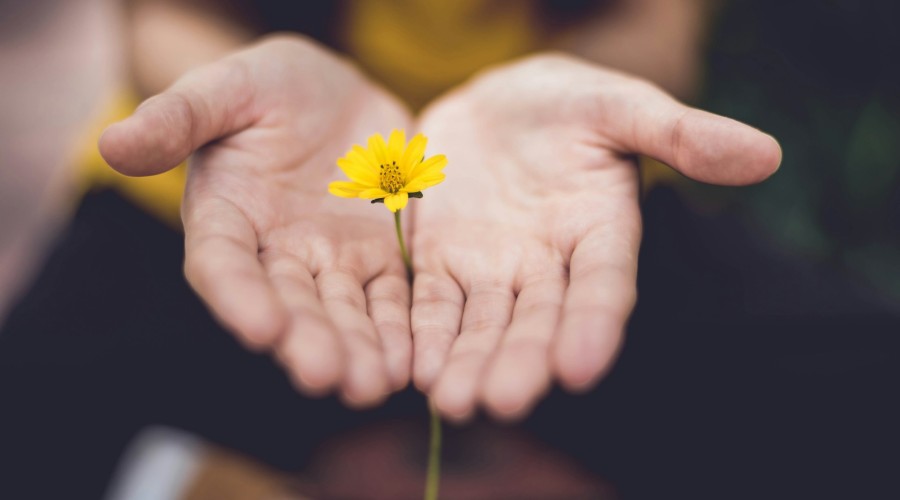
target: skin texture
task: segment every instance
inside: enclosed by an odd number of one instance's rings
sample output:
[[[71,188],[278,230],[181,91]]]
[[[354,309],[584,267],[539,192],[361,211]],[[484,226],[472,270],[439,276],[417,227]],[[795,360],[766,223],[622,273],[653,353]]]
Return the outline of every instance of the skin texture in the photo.
[[[338,199],[326,193],[328,182],[343,177],[334,161],[355,143],[363,143],[371,132],[410,127],[409,114],[399,103],[365,79],[355,68],[311,42],[296,36],[278,36],[188,73],[167,90],[143,103],[133,116],[107,129],[100,141],[100,151],[111,166],[128,175],[151,175],[167,170],[192,155],[182,214],[186,238],[185,276],[221,322],[250,348],[273,351],[300,390],[313,395],[336,391],[350,406],[370,406],[409,382],[411,344],[408,325],[409,291],[389,212],[361,201]]]
[[[780,148],[772,138],[748,126],[681,105],[652,84],[561,55],[539,55],[488,71],[426,109],[415,128],[430,137],[426,155],[442,153],[448,156],[447,180],[404,210],[416,275],[411,298],[389,213],[362,201],[338,199],[326,193],[328,181],[344,179],[334,161],[370,134],[405,127],[412,136],[412,121],[404,108],[347,64],[313,43],[297,37],[280,36],[188,73],[163,93],[145,102],[132,117],[109,128],[99,142],[102,154],[114,168],[129,175],[155,175],[192,156],[183,210],[186,239],[186,276],[222,323],[250,347],[271,350],[302,391],[312,395],[335,391],[351,406],[371,406],[409,382],[411,368],[416,385],[431,395],[438,409],[450,419],[464,420],[481,405],[501,419],[523,417],[555,379],[571,390],[587,390],[612,364],[634,301],[640,225],[636,152],[655,157],[699,181],[731,185],[755,183],[770,175],[780,163]]]
[[[412,249],[416,271],[411,318],[414,341],[414,382],[430,394],[439,411],[452,420],[466,420],[480,404],[497,418],[515,419],[526,414],[555,379],[574,392],[590,388],[611,366],[622,340],[624,327],[636,299],[637,258],[641,232],[638,174],[633,155],[640,153],[659,159],[698,181],[729,185],[749,184],[763,180],[776,170],[782,153],[774,139],[746,125],[681,105],[652,84],[566,57],[552,54],[531,57],[487,72],[424,111],[418,126],[430,139],[430,149],[448,155],[447,180],[415,207]]]

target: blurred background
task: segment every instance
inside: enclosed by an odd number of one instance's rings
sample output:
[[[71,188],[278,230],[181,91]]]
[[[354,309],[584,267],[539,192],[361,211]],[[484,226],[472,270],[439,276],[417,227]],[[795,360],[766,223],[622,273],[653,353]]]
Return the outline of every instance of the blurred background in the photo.
[[[182,278],[183,249],[178,212],[184,169],[150,179],[127,179],[111,172],[95,150],[103,126],[130,113],[141,99],[163,89],[182,73],[273,30],[300,31],[346,54],[416,109],[485,66],[544,49],[564,50],[647,78],[695,106],[744,121],[774,135],[783,144],[784,162],[772,179],[751,188],[722,188],[691,183],[654,161],[641,159],[645,232],[639,271],[639,300],[618,365],[596,389],[579,397],[554,391],[521,425],[501,426],[484,420],[447,431],[443,491],[446,498],[898,498],[900,357],[900,135],[900,4],[889,0],[525,0],[278,2],[59,0],[0,0],[0,498],[217,498],[416,498],[421,493],[427,437],[425,400],[410,389],[373,412],[350,412],[334,400],[303,399],[269,358],[248,353],[216,325]]]

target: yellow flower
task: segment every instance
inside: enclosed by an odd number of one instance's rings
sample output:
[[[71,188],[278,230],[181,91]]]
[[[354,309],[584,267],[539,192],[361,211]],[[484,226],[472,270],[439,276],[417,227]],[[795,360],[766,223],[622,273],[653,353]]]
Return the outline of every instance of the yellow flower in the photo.
[[[403,130],[393,130],[386,144],[381,134],[375,134],[369,138],[367,148],[356,145],[341,158],[336,163],[351,181],[337,181],[329,183],[329,192],[338,197],[370,199],[374,202],[382,201],[389,210],[396,212],[406,207],[409,197],[421,197],[421,191],[442,182],[445,177],[441,170],[448,164],[445,155],[435,155],[425,160],[424,153],[428,138],[421,134],[415,135],[407,146]]]

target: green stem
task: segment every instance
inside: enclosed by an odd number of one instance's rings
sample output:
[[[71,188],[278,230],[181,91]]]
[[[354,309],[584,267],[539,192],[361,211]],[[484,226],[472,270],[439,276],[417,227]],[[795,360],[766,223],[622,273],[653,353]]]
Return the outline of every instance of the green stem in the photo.
[[[413,276],[413,269],[411,260],[404,240],[401,222],[401,210],[397,210],[394,214],[396,231],[404,264],[407,272],[407,276],[410,282],[412,282]]]
[[[442,434],[440,417],[433,405],[429,404],[430,422],[430,440],[426,480],[424,500],[438,500],[440,476],[440,465]],[[394,212],[396,232],[408,278],[411,284],[413,279],[413,269],[411,260],[404,240],[401,221],[400,210]]]
[[[439,491],[441,447],[442,446],[441,425],[440,416],[433,405],[429,403],[430,423],[430,430],[431,434],[430,443],[426,483],[424,500],[437,500]]]

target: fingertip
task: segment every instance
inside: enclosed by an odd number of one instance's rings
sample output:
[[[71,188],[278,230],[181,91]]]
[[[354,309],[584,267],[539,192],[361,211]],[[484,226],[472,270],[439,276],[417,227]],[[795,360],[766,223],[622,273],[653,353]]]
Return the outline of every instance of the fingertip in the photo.
[[[681,163],[683,172],[699,181],[715,184],[737,186],[754,184],[763,181],[777,170],[781,162],[782,155],[780,146],[774,137],[741,122],[702,111],[693,111],[689,113],[692,118],[683,120],[684,128],[676,135],[681,138],[674,141],[677,147],[676,160]]]
[[[361,395],[357,394],[352,394],[346,391],[342,391],[339,396],[340,399],[344,405],[353,410],[364,410],[374,408],[384,403],[388,397],[390,393],[387,391]]]
[[[522,359],[514,360],[507,358],[498,362],[487,376],[482,392],[482,401],[485,408],[493,418],[503,421],[516,421],[525,417],[550,387],[550,377],[548,363],[545,353],[542,360],[537,360],[530,356],[523,356]],[[527,369],[516,368],[513,364],[527,366]]]
[[[775,173],[780,167],[783,157],[783,152],[779,142],[774,136],[760,132],[764,135],[766,139],[760,142],[760,150],[757,156],[760,158],[760,178],[753,180],[754,183],[763,181]]]
[[[358,356],[347,364],[345,376],[342,386],[341,399],[348,407],[359,409],[370,408],[378,405],[385,401],[391,392],[391,387],[387,368],[382,361],[374,356],[370,359],[362,359]]]
[[[299,373],[294,365],[287,363],[281,364],[285,370],[292,385],[296,391],[307,397],[314,398],[321,398],[326,396],[332,392],[335,384],[316,377],[308,377],[304,374]]]
[[[130,136],[127,132],[127,119],[109,125],[102,132],[98,140],[98,150],[102,157],[110,167],[119,172],[126,175],[130,174],[128,155],[129,151],[135,148],[130,142]]]
[[[484,405],[486,410],[492,419],[506,423],[514,423],[522,421],[531,411],[536,400],[531,400],[521,399],[523,400],[502,402],[494,401],[486,401]]]
[[[495,378],[489,379],[484,389],[482,398],[484,408],[492,418],[502,421],[513,422],[521,419],[528,411],[530,406],[528,397],[520,392],[510,388],[507,384],[498,383]]]
[[[418,350],[413,361],[413,381],[416,388],[421,392],[426,393],[430,391],[436,379],[440,372],[443,362],[444,354],[436,349],[429,349],[425,350]]]
[[[343,375],[345,363],[344,357],[337,342],[328,342],[328,339],[333,339],[333,333],[329,331],[313,331],[318,326],[311,324],[299,325],[303,330],[302,334],[294,327],[293,331],[287,333],[276,349],[276,354],[289,373],[294,384],[302,393],[312,396],[322,396],[330,392],[340,384]]]
[[[292,384],[296,390],[305,396],[313,398],[319,398],[327,396],[333,390],[335,383],[322,377],[310,376],[298,372],[294,366],[285,366]]]
[[[158,174],[175,167],[187,158],[193,151],[191,132],[193,116],[190,104],[185,99],[173,94],[162,94],[146,100],[130,117],[109,126],[102,133],[98,141],[99,153],[112,168],[125,175],[134,176],[146,176]]]
[[[270,316],[256,312],[257,310],[248,314],[241,311],[233,310],[227,313],[220,313],[213,307],[212,312],[225,329],[231,332],[246,348],[255,352],[261,352],[271,347],[284,333],[287,327],[285,322],[278,318],[276,313]]]
[[[462,425],[474,419],[475,413],[475,404],[462,404],[445,400],[440,402],[435,398],[433,398],[435,408],[444,420],[455,425]]]
[[[579,364],[560,364],[557,369],[557,376],[562,387],[567,391],[578,394],[586,392],[593,388],[600,380],[601,369],[595,366],[589,366],[583,363]]]
[[[475,408],[475,391],[470,389],[466,384],[459,383],[458,378],[456,384],[447,378],[443,378],[437,381],[431,394],[431,400],[438,412],[448,420],[455,423],[463,423],[469,420],[473,417]]]
[[[288,329],[289,321],[287,312],[276,304],[274,300],[257,299],[254,303],[248,304],[243,315],[235,319],[236,329],[241,336],[250,344],[259,349],[273,345]]]
[[[433,384],[434,378],[428,375],[424,375],[420,374],[420,370],[414,370],[412,377],[412,383],[416,390],[423,393],[427,393],[430,389]]]
[[[599,382],[599,371],[590,369],[571,369],[561,368],[559,374],[560,385],[567,391],[578,394],[586,392],[593,388],[596,383]]]
[[[722,169],[722,176],[715,180],[718,184],[739,186],[756,184],[765,180],[777,171],[780,165],[782,157],[781,147],[774,137],[748,125],[731,120],[736,130],[734,133],[733,146],[730,150],[721,153],[721,159],[710,159],[709,161],[719,161],[726,167]]]
[[[388,379],[388,375],[384,373],[377,375],[368,372],[363,376],[350,374],[350,383],[345,383],[340,395],[342,401],[350,408],[359,409],[371,408],[379,405],[385,401],[391,393],[391,386]]]
[[[277,343],[287,332],[290,325],[290,316],[288,312],[275,295],[274,291],[264,283],[248,283],[245,288],[245,293],[231,297],[235,305],[230,309],[234,316],[235,328],[241,336],[251,344],[264,347]]]
[[[411,378],[411,356],[407,353],[394,354],[386,353],[386,362],[389,374],[390,383],[392,390],[397,391],[402,390],[408,386]]]
[[[475,410],[473,406],[473,409],[465,414],[453,415],[448,414],[444,413],[440,413],[442,419],[449,424],[456,427],[461,427],[471,422],[475,419],[476,415]]]
[[[554,370],[561,384],[566,390],[577,393],[589,390],[609,371],[618,352],[622,335],[622,326],[601,323],[577,325],[571,322],[563,327],[563,332],[558,340],[553,353]]]
[[[340,377],[336,370],[323,371],[305,370],[297,374],[297,379],[306,394],[314,396],[323,396],[330,393],[339,385]]]

